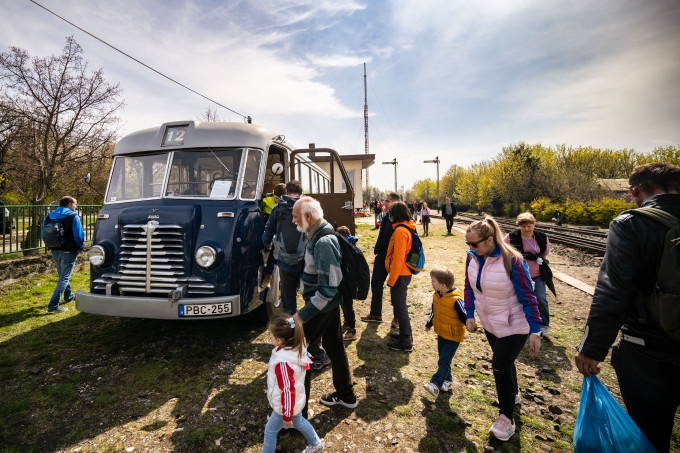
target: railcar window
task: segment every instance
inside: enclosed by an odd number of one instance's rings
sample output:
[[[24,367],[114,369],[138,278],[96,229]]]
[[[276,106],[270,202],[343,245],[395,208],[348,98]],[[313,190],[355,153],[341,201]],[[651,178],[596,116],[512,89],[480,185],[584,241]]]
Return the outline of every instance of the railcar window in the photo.
[[[174,151],[170,169],[165,197],[206,197],[222,199],[231,199],[235,198],[236,185],[241,163],[243,149],[230,149],[226,150],[210,149],[198,151]]]
[[[260,166],[262,158],[262,152],[254,149],[250,149],[247,154],[246,163],[242,185],[241,194],[240,198],[244,199],[251,200],[256,198],[256,194],[260,172]]]
[[[311,193],[315,194],[320,193],[319,180],[319,173],[312,169],[312,184]]]
[[[110,185],[107,191],[106,202],[116,202],[149,198],[160,197],[162,186],[165,176],[168,154],[163,153],[154,155],[134,156],[119,156],[115,158]]]

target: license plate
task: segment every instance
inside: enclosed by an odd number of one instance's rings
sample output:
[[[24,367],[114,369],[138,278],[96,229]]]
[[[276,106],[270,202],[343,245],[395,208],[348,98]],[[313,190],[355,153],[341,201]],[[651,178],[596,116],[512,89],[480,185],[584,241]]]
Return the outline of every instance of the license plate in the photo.
[[[211,316],[229,314],[232,312],[232,302],[225,302],[225,303],[186,305],[179,305],[179,317],[205,316]]]

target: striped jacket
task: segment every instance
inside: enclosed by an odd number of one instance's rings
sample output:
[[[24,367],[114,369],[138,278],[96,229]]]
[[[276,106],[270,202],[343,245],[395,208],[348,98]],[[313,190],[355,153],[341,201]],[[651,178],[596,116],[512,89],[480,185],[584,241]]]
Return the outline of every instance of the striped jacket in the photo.
[[[511,335],[520,334],[536,333],[540,332],[538,303],[533,291],[533,287],[526,262],[511,257],[511,276],[507,275],[499,245],[489,257],[481,257],[469,249],[466,266],[465,291],[465,307],[468,319],[473,318],[476,309],[483,327],[487,331],[500,338]]]
[[[284,421],[291,421],[292,417],[302,411],[306,402],[304,383],[306,370],[311,362],[304,348],[301,360],[297,351],[276,347],[272,351],[269,363],[267,382],[267,394],[270,405],[276,413],[281,414]]]

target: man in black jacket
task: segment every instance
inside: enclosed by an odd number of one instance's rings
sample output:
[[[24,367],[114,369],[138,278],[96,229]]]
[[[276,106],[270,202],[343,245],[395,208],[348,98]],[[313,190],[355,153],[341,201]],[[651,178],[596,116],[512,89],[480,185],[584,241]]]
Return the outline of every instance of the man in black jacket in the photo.
[[[641,298],[643,307],[654,288],[667,230],[665,226],[649,218],[634,214],[623,214],[611,221],[607,243],[607,250],[599,274],[588,320],[575,360],[577,368],[585,377],[599,372],[599,363],[604,360],[620,329],[622,338],[612,349],[611,363],[616,372],[622,396],[628,413],[649,440],[660,453],[669,451],[675,413],[680,403],[680,344],[663,331],[657,322],[637,309],[636,298]],[[652,163],[635,167],[629,179],[629,191],[638,206],[658,208],[680,218],[680,167],[665,163]]]
[[[383,288],[388,275],[385,265],[385,261],[391,236],[393,231],[393,227],[387,211],[381,217],[379,234],[374,249],[375,258],[373,268],[371,279],[371,293],[372,293],[370,314],[360,318],[365,322],[382,322],[382,310]],[[395,192],[389,192],[385,199],[385,204],[388,210],[392,203],[401,200],[400,195]]]
[[[446,224],[447,234],[450,235],[453,224],[453,219],[457,213],[454,205],[451,201],[449,197],[446,197],[445,203],[440,206],[440,213],[445,218]]]

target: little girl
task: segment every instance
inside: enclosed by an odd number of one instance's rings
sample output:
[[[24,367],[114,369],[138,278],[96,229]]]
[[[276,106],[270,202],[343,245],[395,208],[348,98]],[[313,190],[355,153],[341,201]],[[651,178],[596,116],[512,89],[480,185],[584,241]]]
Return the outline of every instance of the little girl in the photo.
[[[428,236],[429,235],[429,231],[430,217],[431,213],[428,207],[427,203],[423,203],[423,206],[420,212],[421,220],[424,230],[424,236]]]
[[[281,429],[294,427],[303,434],[310,445],[303,452],[310,453],[318,452],[324,449],[324,441],[319,438],[310,422],[303,417],[301,413],[306,401],[304,384],[305,374],[311,362],[307,352],[302,325],[296,324],[292,317],[285,313],[281,313],[274,316],[270,322],[269,327],[271,338],[271,344],[275,346],[270,357],[267,381],[267,396],[273,411],[265,427],[263,453],[275,452],[277,435]]]

